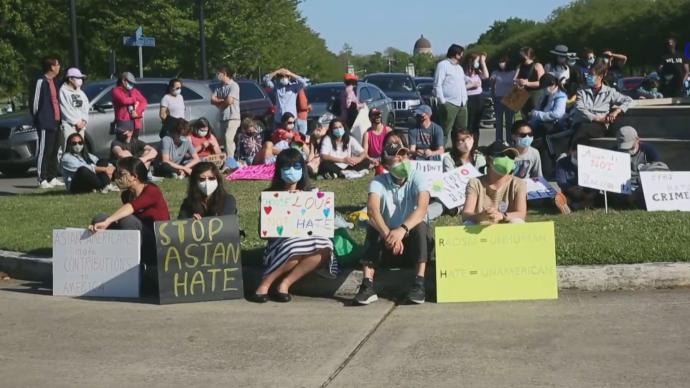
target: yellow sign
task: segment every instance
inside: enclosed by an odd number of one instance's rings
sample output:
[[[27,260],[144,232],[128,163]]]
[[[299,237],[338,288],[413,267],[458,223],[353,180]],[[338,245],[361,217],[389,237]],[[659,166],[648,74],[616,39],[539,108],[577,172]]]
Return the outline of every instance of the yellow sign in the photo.
[[[508,224],[481,226],[436,227],[435,231],[436,259],[437,302],[450,302],[552,299],[558,299],[554,226],[552,222]]]

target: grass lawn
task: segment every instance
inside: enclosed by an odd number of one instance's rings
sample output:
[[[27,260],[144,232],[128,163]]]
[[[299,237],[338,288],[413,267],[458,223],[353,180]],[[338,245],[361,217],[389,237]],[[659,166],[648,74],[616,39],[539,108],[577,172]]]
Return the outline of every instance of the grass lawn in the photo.
[[[561,217],[548,203],[530,211],[528,221],[554,221],[556,226],[556,247],[558,265],[630,263],[674,261],[690,261],[690,213],[671,212],[613,211],[607,214],[602,211],[584,211]],[[68,227],[86,227],[93,215],[99,212],[111,213],[120,205],[119,195],[115,193],[105,194],[67,195],[60,191],[48,192],[0,198],[0,249],[37,253],[51,255],[52,229]],[[260,259],[264,244],[258,236],[258,193],[268,186],[268,182],[243,181],[239,182],[225,182],[226,188],[237,197],[241,226],[248,234],[242,244],[244,261],[256,262]],[[355,181],[316,181],[322,190],[336,192],[337,211],[344,214],[365,207],[368,178]],[[176,218],[178,209],[185,195],[186,181],[165,180],[161,185],[170,208],[172,218]],[[360,244],[364,238],[364,228],[357,227],[349,232]],[[438,225],[458,225],[458,218],[444,217],[437,221]]]

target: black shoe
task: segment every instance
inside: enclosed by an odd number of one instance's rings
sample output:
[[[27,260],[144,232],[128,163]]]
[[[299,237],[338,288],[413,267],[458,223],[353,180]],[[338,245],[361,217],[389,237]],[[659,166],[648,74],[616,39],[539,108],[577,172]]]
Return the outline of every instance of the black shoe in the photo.
[[[268,294],[259,294],[255,293],[248,299],[251,301],[257,303],[266,303],[269,299]]]
[[[273,295],[273,299],[277,302],[282,303],[287,303],[291,301],[291,296],[289,293],[285,293],[277,292]]]
[[[360,286],[359,290],[357,294],[353,300],[353,304],[360,305],[367,305],[374,302],[378,300],[378,297],[373,286],[373,284],[365,279]]]
[[[425,301],[425,291],[424,284],[419,282],[415,282],[409,292],[408,291],[407,299],[411,302],[415,304],[423,304]]]

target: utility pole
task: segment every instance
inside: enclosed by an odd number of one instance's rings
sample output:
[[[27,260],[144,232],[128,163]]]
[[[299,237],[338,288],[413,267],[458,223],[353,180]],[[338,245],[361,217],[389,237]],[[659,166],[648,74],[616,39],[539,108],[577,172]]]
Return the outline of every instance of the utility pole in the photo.
[[[206,56],[205,26],[203,4],[204,0],[198,0],[199,16],[199,28],[200,38],[201,60],[202,76],[204,80],[208,79],[208,72]]]
[[[75,0],[70,0],[70,11],[71,33],[72,57],[74,67],[79,67],[79,54],[77,38],[76,19],[76,7]]]

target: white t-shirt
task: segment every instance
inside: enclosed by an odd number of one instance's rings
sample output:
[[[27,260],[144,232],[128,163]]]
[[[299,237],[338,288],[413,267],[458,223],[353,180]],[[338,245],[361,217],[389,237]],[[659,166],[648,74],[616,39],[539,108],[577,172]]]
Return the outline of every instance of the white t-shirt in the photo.
[[[332,142],[330,138],[325,138],[322,142],[320,151],[321,155],[329,155],[338,158],[342,158],[358,156],[364,152],[363,148],[357,140],[350,136],[349,145],[343,149],[342,144],[338,146],[335,151],[332,146]],[[342,169],[348,168],[348,164],[344,163],[336,163],[336,165]]]
[[[178,118],[185,118],[185,109],[184,100],[182,96],[183,95],[173,96],[169,94],[165,94],[161,101],[161,107],[167,108],[171,117]]]

